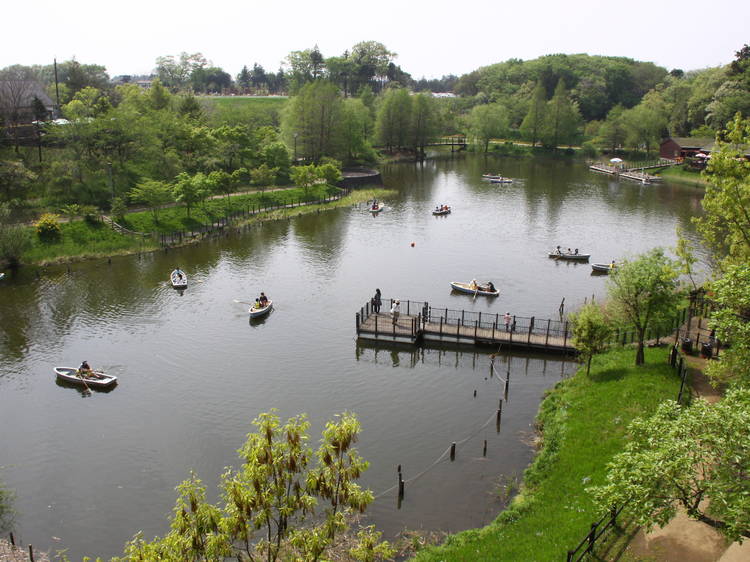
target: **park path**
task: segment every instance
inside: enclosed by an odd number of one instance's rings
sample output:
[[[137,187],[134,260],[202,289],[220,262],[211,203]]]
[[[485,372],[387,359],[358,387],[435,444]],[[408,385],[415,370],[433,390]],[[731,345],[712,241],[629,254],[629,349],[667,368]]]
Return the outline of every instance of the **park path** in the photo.
[[[657,560],[661,562],[746,562],[750,560],[750,541],[730,543],[714,528],[704,523],[689,518],[685,511],[680,509],[675,517],[664,527],[656,527],[650,532],[639,529],[626,549],[630,556],[638,560]],[[696,398],[705,400],[710,403],[716,403],[722,398],[723,390],[712,387],[704,372],[707,360],[700,357],[687,356],[692,391]],[[691,325],[691,331],[695,329],[695,317]]]

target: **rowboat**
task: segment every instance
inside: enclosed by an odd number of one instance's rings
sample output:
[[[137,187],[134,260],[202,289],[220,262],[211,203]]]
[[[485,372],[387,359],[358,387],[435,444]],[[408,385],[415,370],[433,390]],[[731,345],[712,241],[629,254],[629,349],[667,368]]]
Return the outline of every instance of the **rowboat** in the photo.
[[[183,289],[187,288],[188,284],[187,276],[183,271],[175,269],[171,272],[170,277],[170,281],[173,288],[178,289]]]
[[[368,209],[373,215],[374,215],[382,211],[384,207],[385,206],[381,203],[377,203],[373,205]]]
[[[446,209],[438,210],[434,210],[433,209],[432,214],[436,216],[442,215],[446,215],[451,213],[451,209],[452,208],[448,207]]]
[[[266,306],[259,308],[255,308],[253,304],[248,310],[250,318],[257,318],[262,316],[268,313],[272,309],[273,301],[269,300]]]
[[[0,280],[1,280],[5,277],[5,273],[0,273]]]
[[[593,272],[608,273],[617,267],[613,264],[609,264],[595,263],[591,264]]]
[[[502,177],[498,177],[496,178],[491,178],[489,179],[490,183],[495,183],[508,184],[513,182],[513,178]]]
[[[102,372],[93,371],[84,375],[74,368],[64,367],[55,367],[54,370],[58,379],[74,384],[97,388],[105,388],[114,385],[117,381],[117,377],[113,375],[108,375]]]
[[[472,288],[471,283],[454,282],[450,282],[452,289],[461,292],[474,295],[474,294],[479,295],[486,296],[495,297],[499,295],[499,290],[489,291],[487,286],[479,285],[478,284],[478,288]]]
[[[484,179],[488,179],[488,180],[492,179],[496,179],[503,178],[503,176],[499,174],[483,174],[482,177]]]
[[[583,254],[565,253],[549,252],[548,257],[562,260],[581,261],[588,261],[590,257],[590,254]]]

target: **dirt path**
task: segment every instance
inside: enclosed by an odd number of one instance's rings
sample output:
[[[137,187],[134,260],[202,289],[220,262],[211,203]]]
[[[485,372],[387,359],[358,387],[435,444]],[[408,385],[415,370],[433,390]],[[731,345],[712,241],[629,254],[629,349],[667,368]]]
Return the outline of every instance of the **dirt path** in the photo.
[[[656,560],[664,562],[746,562],[750,560],[750,541],[746,541],[742,544],[729,542],[714,528],[688,517],[684,510],[680,509],[675,517],[664,527],[658,527],[647,533],[642,528],[635,534],[626,550],[629,556],[637,560]],[[723,394],[723,389],[713,387],[704,373],[708,359],[696,356],[686,356],[692,392],[696,399],[703,399],[710,403],[718,402]],[[688,331],[693,341],[699,340],[707,341],[709,333],[704,321],[693,317]]]

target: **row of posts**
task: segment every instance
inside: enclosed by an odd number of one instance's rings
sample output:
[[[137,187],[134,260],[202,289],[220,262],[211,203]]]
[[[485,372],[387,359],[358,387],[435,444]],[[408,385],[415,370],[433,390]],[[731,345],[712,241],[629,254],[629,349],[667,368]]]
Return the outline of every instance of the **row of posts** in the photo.
[[[28,549],[29,554],[29,558],[31,562],[35,562],[33,547],[30,543]],[[11,532],[9,536],[9,539],[12,547],[16,548],[15,538],[12,532]]]
[[[403,478],[402,467],[399,463],[397,468],[398,506],[399,510],[404,497],[405,491],[405,482]],[[496,413],[496,433],[500,432],[503,407],[503,398],[499,398],[498,407]],[[504,395],[506,401],[508,396],[510,375],[510,364],[505,378]],[[456,442],[452,442],[450,448],[450,460],[454,462],[456,455]],[[482,456],[486,458],[487,452],[487,442],[486,438],[483,442]],[[494,357],[492,355],[490,367],[490,377],[492,377],[494,372]],[[474,399],[477,395],[476,388],[473,393]]]

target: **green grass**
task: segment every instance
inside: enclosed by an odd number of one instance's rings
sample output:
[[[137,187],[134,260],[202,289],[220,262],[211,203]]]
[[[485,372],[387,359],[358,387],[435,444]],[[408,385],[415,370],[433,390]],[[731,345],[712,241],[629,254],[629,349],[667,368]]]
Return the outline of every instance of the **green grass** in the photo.
[[[708,181],[697,171],[693,171],[686,169],[684,165],[673,166],[668,167],[657,172],[656,173],[665,179],[671,181],[703,186],[708,186]]]
[[[90,224],[81,220],[61,224],[61,239],[54,243],[43,243],[33,234],[33,247],[23,255],[23,263],[43,264],[148,251],[157,248],[158,244],[154,237],[141,238],[119,234],[103,223]],[[229,206],[230,212],[238,210],[302,200],[313,201],[340,191],[329,186],[315,186],[306,196],[301,188],[294,188],[271,192],[232,196],[228,203],[224,198],[207,202],[207,210],[194,208],[188,220],[185,207],[174,207],[162,210],[159,215],[159,223],[155,224],[150,210],[128,214],[123,225],[138,232],[170,232],[198,227],[205,222],[224,216],[224,210]],[[250,222],[280,219],[337,207],[347,206],[376,198],[383,199],[396,192],[384,189],[354,190],[350,195],[333,202],[288,209],[279,209],[257,215],[244,222]]]
[[[225,198],[212,199],[203,204],[194,206],[191,210],[191,216],[187,217],[187,211],[184,206],[172,207],[159,210],[157,221],[151,211],[144,211],[128,214],[122,225],[136,232],[149,232],[168,233],[180,230],[196,230],[202,226],[237,211],[303,201],[312,201],[339,193],[339,189],[329,186],[320,185],[312,187],[306,194],[302,188],[293,188],[275,191],[257,192]]]
[[[522,490],[509,507],[490,525],[449,536],[444,545],[427,549],[416,556],[416,561],[485,560],[532,561],[563,560],[568,549],[575,548],[601,514],[586,492],[586,488],[604,482],[606,464],[624,445],[627,439],[626,428],[632,418],[650,414],[662,400],[676,398],[679,388],[679,379],[666,362],[667,348],[646,348],[647,364],[640,368],[633,367],[635,349],[626,348],[611,351],[595,358],[590,378],[581,370],[572,378],[557,384],[540,406],[538,422],[543,432],[543,447],[525,474]]]
[[[206,109],[211,124],[216,125],[226,124],[233,125],[243,123],[255,126],[278,126],[280,122],[280,114],[287,101],[287,97],[219,97],[208,96],[199,98]]]
[[[35,263],[42,264],[55,262],[67,258],[73,257],[81,259],[137,252],[141,250],[148,250],[154,248],[154,243],[147,239],[143,241],[138,238],[121,235],[103,223],[90,224],[85,221],[75,221],[61,224],[61,236],[59,241],[54,243],[42,243],[36,235],[32,236],[33,244],[30,250],[24,254],[23,259],[24,263]]]

